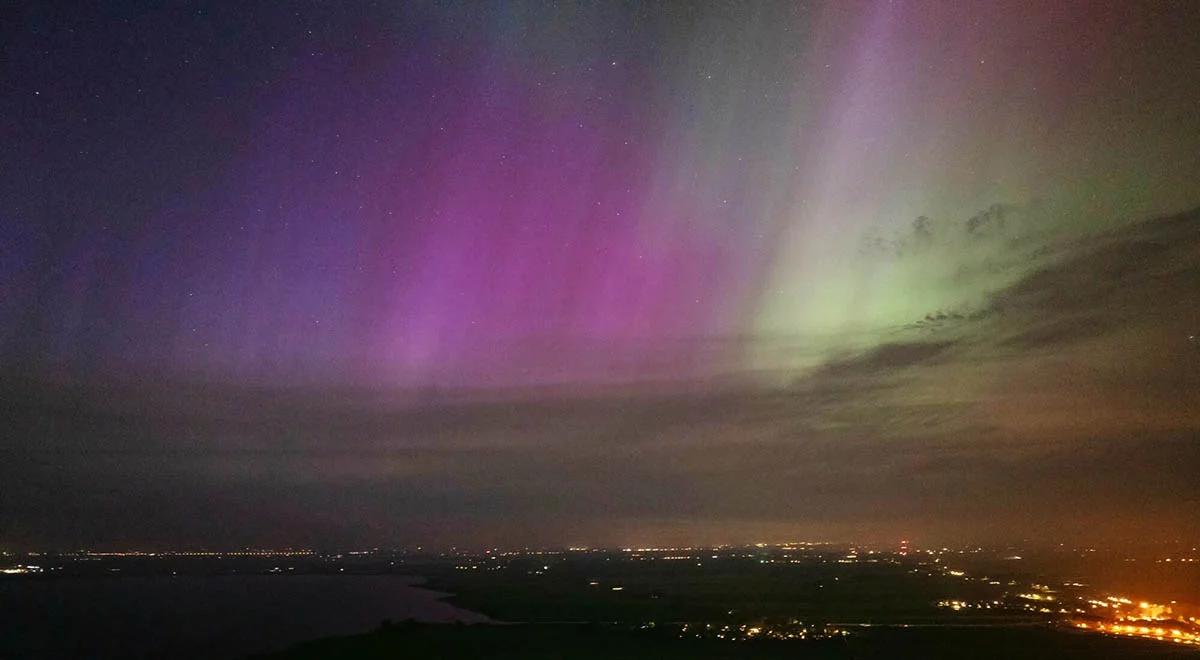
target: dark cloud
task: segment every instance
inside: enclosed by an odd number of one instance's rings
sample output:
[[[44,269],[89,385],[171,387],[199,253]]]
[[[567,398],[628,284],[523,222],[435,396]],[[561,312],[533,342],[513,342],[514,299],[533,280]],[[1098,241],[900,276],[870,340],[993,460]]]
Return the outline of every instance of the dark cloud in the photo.
[[[1095,309],[1107,303],[1132,302],[1140,307],[1164,307],[1161,294],[1176,295],[1200,281],[1200,265],[1196,259],[1200,252],[1200,210],[1146,221],[1058,246],[1051,253],[1051,263],[992,296],[992,307],[1002,311],[1014,307],[1031,308],[1053,313],[1084,308]],[[1119,307],[1108,307],[1102,311],[1119,314],[1127,310]],[[1135,293],[1152,297],[1130,296]]]
[[[821,369],[825,375],[838,376],[872,375],[887,371],[936,362],[941,357],[956,343],[952,341],[936,341],[930,342],[886,343],[863,354],[829,362]]]
[[[1074,318],[1061,319],[1045,323],[1013,335],[1002,340],[1000,346],[1008,348],[1037,350],[1088,338],[1099,336],[1112,326],[1095,317],[1082,316]]]

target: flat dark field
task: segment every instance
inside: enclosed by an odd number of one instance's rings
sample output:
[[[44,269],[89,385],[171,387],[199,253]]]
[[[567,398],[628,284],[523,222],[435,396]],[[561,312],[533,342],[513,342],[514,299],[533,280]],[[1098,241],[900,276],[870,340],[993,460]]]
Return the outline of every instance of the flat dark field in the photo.
[[[766,618],[797,618],[807,622],[895,624],[906,623],[1030,623],[1047,621],[1045,616],[1009,610],[953,612],[936,606],[937,601],[953,598],[979,600],[1000,596],[1001,590],[987,584],[948,577],[935,570],[913,564],[877,563],[839,563],[824,557],[807,558],[800,563],[761,563],[754,559],[726,559],[701,562],[608,560],[602,557],[577,557],[561,560],[512,562],[489,570],[449,570],[444,563],[419,569],[429,580],[427,587],[453,594],[448,602],[508,622],[610,622],[629,623],[699,621],[741,622]]]
[[[474,625],[398,624],[364,635],[328,639],[302,644],[281,653],[261,656],[256,660],[301,660],[323,658],[419,658],[452,660],[481,658],[524,659],[721,659],[726,660],[895,658],[1004,660],[1011,659],[1194,659],[1200,656],[1196,652],[1143,641],[1105,638],[1041,628],[941,629],[877,629],[844,639],[801,642],[771,641],[734,642],[690,639],[683,640],[648,632],[619,630],[587,625]]]
[[[405,568],[428,577],[427,587],[454,594],[447,601],[507,623],[492,625],[387,624],[368,634],[314,641],[265,658],[546,658],[728,658],[766,659],[783,658],[897,658],[1046,659],[1200,658],[1200,653],[1166,643],[1076,632],[1057,616],[1014,608],[1009,592],[1020,589],[1014,573],[999,584],[945,571],[944,566],[912,561],[839,562],[837,554],[817,553],[780,562],[744,556],[702,561],[633,560],[617,555],[559,555],[555,557],[412,562]],[[685,624],[692,629],[780,625],[796,620],[816,631],[828,626],[848,634],[802,639],[719,639],[706,632],[703,637],[680,635]],[[1003,603],[995,608],[952,610],[937,605],[944,598]]]

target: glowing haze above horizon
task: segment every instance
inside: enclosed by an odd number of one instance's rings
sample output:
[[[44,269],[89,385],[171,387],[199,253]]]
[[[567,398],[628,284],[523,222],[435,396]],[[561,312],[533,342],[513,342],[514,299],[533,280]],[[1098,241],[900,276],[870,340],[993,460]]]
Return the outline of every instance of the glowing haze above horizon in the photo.
[[[1200,307],[1200,221],[1200,43],[1197,5],[1165,2],[507,3],[381,3],[316,6],[304,2],[235,7],[118,3],[74,13],[30,3],[5,29],[5,152],[0,161],[0,365],[12,415],[0,499],[1,543],[301,543],[321,540],[586,543],[801,535],[1050,540],[1045,534],[1118,540],[1200,535],[1186,509],[1200,500],[1187,466],[1200,465]]]

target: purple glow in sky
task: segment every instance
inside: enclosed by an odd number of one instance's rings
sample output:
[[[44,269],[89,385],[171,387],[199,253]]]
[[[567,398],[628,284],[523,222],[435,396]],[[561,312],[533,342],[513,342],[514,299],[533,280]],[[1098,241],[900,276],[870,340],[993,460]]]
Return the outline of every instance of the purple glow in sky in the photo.
[[[652,541],[663,536],[744,541],[752,529],[1003,537],[1034,527],[1126,538],[1194,526],[1196,439],[1200,424],[1197,194],[1200,164],[1200,3],[1190,2],[896,2],[604,3],[210,3],[205,6],[110,2],[87,10],[27,2],[0,26],[4,83],[0,108],[0,396],[13,410],[0,456],[0,530],[28,540],[197,539],[398,538],[415,529],[445,538]],[[199,506],[222,514],[200,522],[188,516]],[[1131,474],[1147,490],[1124,496]]]
[[[1160,77],[1171,61],[1140,54],[1135,43],[1152,25],[1130,24],[1123,8],[1068,5],[1029,17],[998,6],[956,7],[924,3],[836,4],[810,8],[785,3],[747,8],[549,8],[519,4],[481,12],[411,8],[381,18],[367,13],[280,29],[264,16],[238,25],[268,35],[212,56],[216,35],[190,34],[185,45],[145,54],[131,104],[83,108],[51,145],[61,160],[104,159],[103,171],[70,183],[50,168],[39,184],[57,199],[14,187],[5,197],[15,222],[4,340],[10,355],[76,373],[122,368],[272,382],[299,378],[389,386],[490,386],[707,377],[761,368],[761,337],[792,337],[817,353],[837,347],[822,336],[873,334],[941,307],[963,306],[1001,283],[918,282],[888,274],[858,250],[866,232],[908,226],[918,214],[958,222],[994,204],[1051,200],[1054,225],[1084,224],[1122,213],[1170,210],[1184,202],[1170,175],[1154,183],[1155,195],[1136,185],[1145,166],[1189,162],[1183,123],[1114,156],[1111,121],[1144,133],[1149,112],[1127,118],[1129,77]],[[147,148],[94,137],[95,114],[128,131],[140,115],[169,146]],[[18,116],[57,112],[75,90],[64,83],[20,100]],[[185,91],[154,63],[173,58],[194,78]],[[37,217],[60,217],[57,233],[39,240]],[[148,12],[127,23],[131,35],[159,18]],[[1087,67],[1101,47],[1130,52]],[[16,143],[32,150],[39,134],[32,127]],[[1094,171],[1124,185],[1098,189]],[[38,263],[70,266],[39,273]],[[938,261],[923,270],[958,268]]]

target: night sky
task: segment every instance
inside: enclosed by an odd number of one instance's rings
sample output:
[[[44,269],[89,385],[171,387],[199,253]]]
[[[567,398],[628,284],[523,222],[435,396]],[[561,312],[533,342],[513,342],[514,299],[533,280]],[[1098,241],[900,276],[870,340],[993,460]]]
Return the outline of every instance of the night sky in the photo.
[[[112,1],[87,7],[9,4],[0,43],[0,547],[209,547],[343,544],[512,545],[815,539],[1135,542],[1200,537],[1200,127],[1200,2],[189,3]]]

